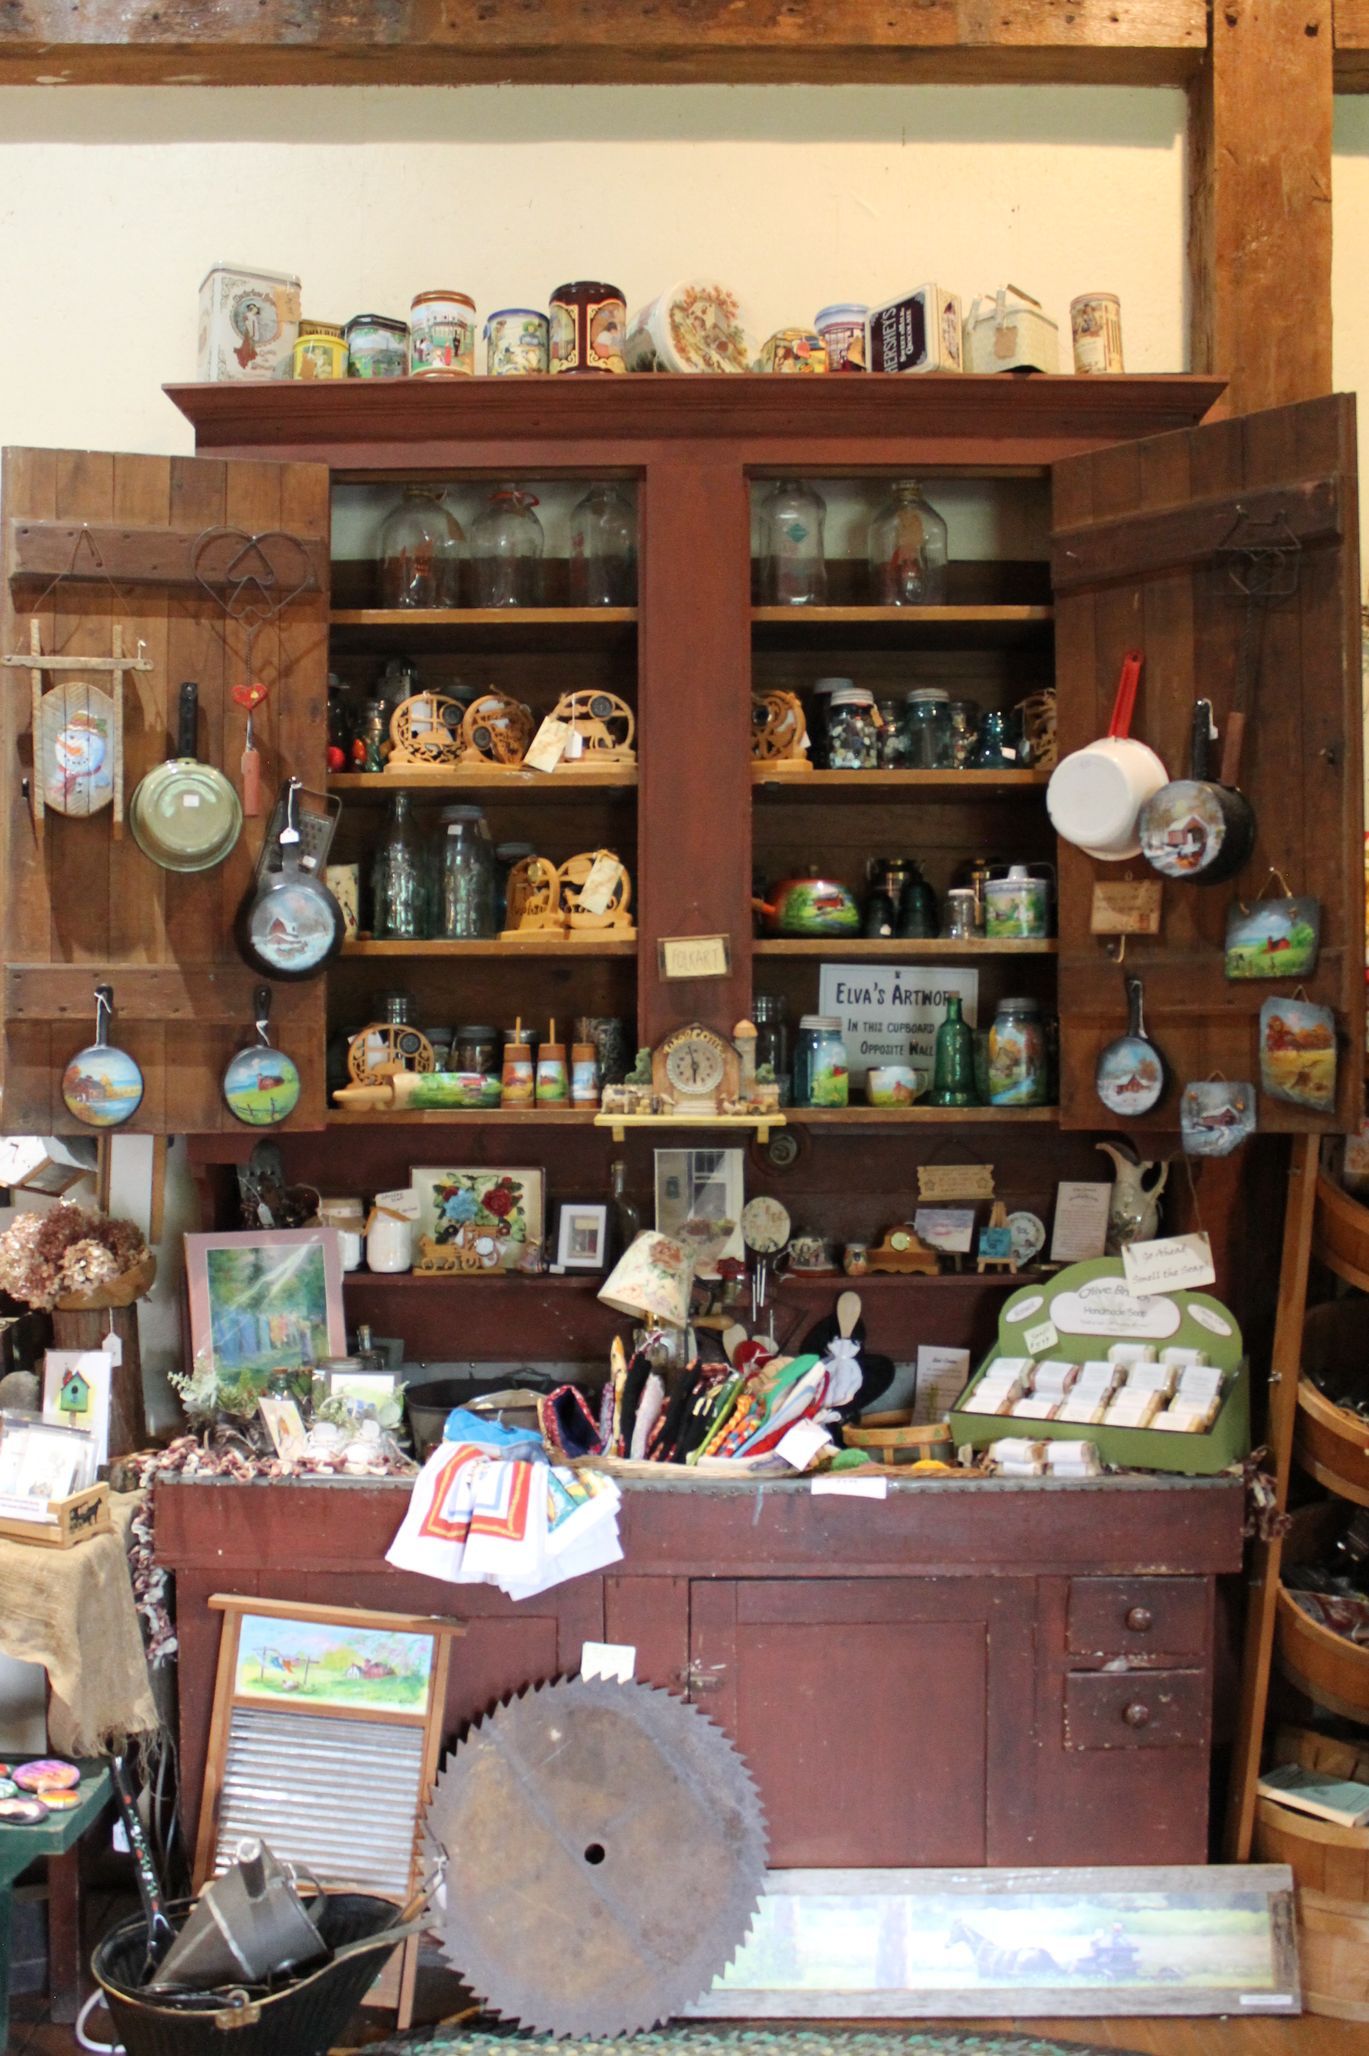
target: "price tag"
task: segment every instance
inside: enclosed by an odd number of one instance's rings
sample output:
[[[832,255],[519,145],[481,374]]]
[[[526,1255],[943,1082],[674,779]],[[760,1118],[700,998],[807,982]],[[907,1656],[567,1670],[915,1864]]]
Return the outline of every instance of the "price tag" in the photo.
[[[1125,1245],[1121,1251],[1125,1281],[1138,1295],[1149,1296],[1174,1290],[1215,1284],[1216,1278],[1208,1235],[1202,1231]]]
[[[1096,881],[1093,888],[1090,924],[1090,933],[1097,935],[1159,935],[1161,928],[1162,906],[1162,885],[1159,879],[1139,881]]]
[[[420,1207],[419,1194],[412,1188],[404,1188],[375,1194],[376,1207],[409,1220],[415,1220],[419,1217]]]
[[[815,1496],[845,1496],[881,1500],[887,1497],[887,1478],[883,1476],[853,1475],[842,1472],[820,1473],[811,1480],[810,1491]]]
[[[583,1645],[580,1677],[585,1680],[605,1679],[611,1682],[629,1683],[634,1681],[636,1650],[634,1645],[619,1645],[587,1640]]]
[[[572,733],[571,724],[548,715],[544,718],[524,758],[524,766],[551,773],[561,761]]]
[[[620,885],[623,868],[619,859],[609,851],[598,853],[578,896],[579,909],[592,915],[600,915],[607,912]]]
[[[795,1469],[801,1471],[807,1469],[816,1457],[831,1447],[831,1437],[817,1422],[807,1419],[795,1423],[776,1445],[776,1454]]]
[[[1059,1333],[1052,1321],[1046,1320],[1025,1331],[1022,1338],[1023,1344],[1033,1357],[1037,1357],[1057,1344],[1059,1340]]]

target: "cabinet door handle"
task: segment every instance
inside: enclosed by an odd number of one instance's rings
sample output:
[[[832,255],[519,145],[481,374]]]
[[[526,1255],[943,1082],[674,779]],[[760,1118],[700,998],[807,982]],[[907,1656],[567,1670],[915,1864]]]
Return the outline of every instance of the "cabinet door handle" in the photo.
[[[1154,1625],[1154,1616],[1149,1608],[1138,1605],[1129,1609],[1125,1617],[1125,1625],[1131,1631],[1137,1633],[1148,1633]]]
[[[1151,1716],[1149,1706],[1142,1702],[1134,1701],[1127,1704],[1123,1710],[1123,1720],[1130,1728],[1139,1729],[1149,1724]]]

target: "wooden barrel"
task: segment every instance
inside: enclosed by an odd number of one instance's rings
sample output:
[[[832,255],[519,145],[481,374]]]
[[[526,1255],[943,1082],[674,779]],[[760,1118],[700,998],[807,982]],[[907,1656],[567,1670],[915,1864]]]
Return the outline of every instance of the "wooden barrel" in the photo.
[[[1308,2011],[1324,2016],[1350,2020],[1369,2020],[1369,1906],[1300,1887],[1295,1895],[1299,1932],[1303,2002]]]
[[[1311,1476],[1340,1495],[1362,1505],[1369,1505],[1369,1421],[1330,1402],[1306,1376],[1299,1381],[1294,1450],[1296,1460]]]
[[[1315,1199],[1313,1237],[1315,1254],[1335,1273],[1359,1289],[1369,1291],[1369,1211],[1323,1174],[1318,1177]]]
[[[1362,1910],[1369,1911],[1369,1828],[1348,1828],[1311,1816],[1264,1798],[1258,1802],[1254,1835],[1254,1857],[1257,1862],[1288,1863],[1300,1888],[1310,1889],[1339,1900],[1361,1903]]]

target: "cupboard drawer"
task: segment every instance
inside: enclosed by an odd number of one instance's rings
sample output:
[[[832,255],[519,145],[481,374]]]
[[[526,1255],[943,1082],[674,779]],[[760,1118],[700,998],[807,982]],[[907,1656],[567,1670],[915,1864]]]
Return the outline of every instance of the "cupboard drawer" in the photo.
[[[1206,1747],[1208,1736],[1205,1672],[1193,1670],[1071,1672],[1064,1682],[1064,1747],[1076,1750]]]
[[[1125,1577],[1121,1578],[1073,1578],[1070,1583],[1067,1624],[1067,1648],[1071,1655],[1142,1656],[1155,1650],[1171,1655],[1201,1655],[1207,1650],[1209,1599],[1206,1579],[1175,1577]]]

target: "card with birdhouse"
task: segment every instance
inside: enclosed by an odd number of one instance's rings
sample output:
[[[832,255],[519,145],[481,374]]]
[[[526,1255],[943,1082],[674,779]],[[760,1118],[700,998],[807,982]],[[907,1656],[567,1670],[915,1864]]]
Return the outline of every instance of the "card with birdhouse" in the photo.
[[[42,1416],[46,1424],[75,1428],[89,1432],[95,1439],[97,1466],[107,1463],[113,1358],[103,1350],[48,1350],[43,1361]]]
[[[411,1185],[418,1198],[417,1236],[428,1237],[440,1247],[469,1241],[473,1237],[491,1239],[497,1252],[497,1269],[516,1269],[544,1238],[544,1171],[533,1168],[427,1166],[412,1169]]]

